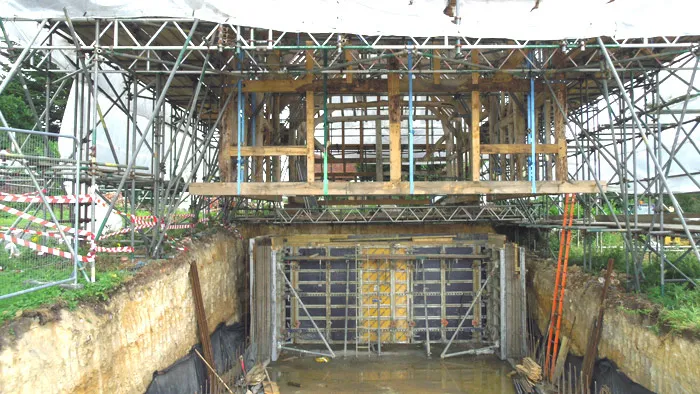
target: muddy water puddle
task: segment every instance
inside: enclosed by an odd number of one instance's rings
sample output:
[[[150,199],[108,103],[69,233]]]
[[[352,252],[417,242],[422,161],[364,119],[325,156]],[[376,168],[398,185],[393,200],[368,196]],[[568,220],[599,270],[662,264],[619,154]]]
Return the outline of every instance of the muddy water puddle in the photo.
[[[469,356],[441,360],[437,355],[428,360],[422,352],[406,351],[380,356],[366,356],[357,358],[353,355],[345,358],[340,356],[325,363],[318,363],[311,357],[285,353],[268,368],[272,379],[277,381],[282,394],[311,393],[473,393],[496,394],[512,394],[514,390],[511,378],[506,375],[512,370],[510,365],[493,356]]]

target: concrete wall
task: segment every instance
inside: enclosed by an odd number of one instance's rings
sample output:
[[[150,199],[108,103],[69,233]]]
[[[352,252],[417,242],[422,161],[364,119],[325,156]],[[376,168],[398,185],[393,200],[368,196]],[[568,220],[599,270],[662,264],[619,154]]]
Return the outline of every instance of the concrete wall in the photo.
[[[696,393],[700,391],[700,341],[675,334],[656,334],[648,327],[653,324],[640,315],[626,311],[622,306],[634,298],[621,293],[612,287],[606,305],[602,336],[598,349],[598,359],[610,359],[617,365],[621,372],[637,383],[652,391],[660,393]],[[602,287],[597,278],[581,272],[580,267],[569,267],[568,281],[563,312],[561,334],[569,337],[571,341],[570,352],[578,356],[583,356],[593,322],[597,316]],[[541,332],[545,332],[550,318],[554,280],[554,265],[528,257],[529,304]]]
[[[245,296],[240,292],[244,287],[245,256],[243,242],[226,234],[216,234],[195,242],[191,250],[173,259],[151,263],[113,294],[108,302],[95,305],[83,305],[73,311],[62,309],[40,311],[20,318],[3,328],[0,338],[0,393],[143,393],[150,382],[154,371],[164,369],[188,352],[191,347],[198,342],[193,300],[188,273],[191,260],[197,262],[209,327],[212,332],[220,322],[232,323],[239,320]]]

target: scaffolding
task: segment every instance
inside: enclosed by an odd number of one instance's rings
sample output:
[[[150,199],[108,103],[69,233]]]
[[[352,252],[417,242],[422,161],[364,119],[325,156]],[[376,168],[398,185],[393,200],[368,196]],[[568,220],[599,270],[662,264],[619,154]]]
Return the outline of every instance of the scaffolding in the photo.
[[[591,251],[600,233],[617,232],[623,236],[630,275],[639,289],[642,262],[650,253],[660,260],[663,281],[665,269],[677,270],[685,281],[697,282],[677,268],[681,259],[700,256],[696,242],[700,229],[680,207],[675,196],[682,186],[699,191],[696,163],[682,159],[700,154],[694,133],[700,119],[692,101],[698,97],[698,36],[681,36],[628,39],[604,37],[557,40],[515,40],[441,36],[421,37],[281,31],[185,18],[98,18],[64,16],[50,19],[3,18],[1,51],[11,62],[0,87],[1,96],[11,81],[42,75],[48,81],[44,96],[38,98],[23,85],[29,105],[41,100],[49,108],[60,92],[72,91],[71,113],[60,131],[78,141],[74,154],[56,159],[57,164],[81,163],[75,195],[96,189],[108,203],[104,221],[95,220],[96,203],[90,203],[89,223],[82,224],[100,239],[109,214],[117,209],[134,217],[145,207],[158,224],[143,232],[135,222],[130,223],[129,246],[148,256],[162,257],[169,227],[182,224],[182,203],[189,203],[188,224],[197,223],[215,209],[223,222],[255,220],[285,223],[303,222],[446,221],[504,220],[544,231],[555,228],[563,207],[562,193],[578,193],[579,210],[572,226]],[[669,256],[663,238],[669,235],[681,236],[688,244],[683,254]],[[50,133],[49,111],[34,111],[35,131]],[[20,132],[3,120],[2,133]],[[25,36],[17,40],[6,33],[9,27]],[[640,200],[647,200],[647,213],[635,208]],[[21,160],[51,159],[22,155]],[[327,208],[331,204],[361,208]]]

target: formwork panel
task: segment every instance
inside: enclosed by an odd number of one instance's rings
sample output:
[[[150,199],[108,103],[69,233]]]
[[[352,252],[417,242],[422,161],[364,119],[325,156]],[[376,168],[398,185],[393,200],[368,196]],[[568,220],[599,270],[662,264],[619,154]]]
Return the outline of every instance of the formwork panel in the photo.
[[[294,344],[321,343],[323,338],[330,344],[343,344],[348,348],[358,346],[366,349],[367,345],[425,343],[427,330],[431,342],[448,343],[463,318],[465,322],[455,336],[454,342],[474,342],[489,341],[482,333],[486,324],[484,317],[488,312],[487,292],[477,300],[469,315],[465,316],[486,276],[487,267],[497,262],[499,239],[470,235],[463,238],[453,237],[449,243],[442,238],[432,245],[430,236],[415,243],[400,238],[401,242],[371,239],[367,237],[349,238],[345,241],[321,240],[311,245],[308,237],[298,244],[291,241],[285,249],[284,264],[298,294],[298,300],[288,299],[287,340]],[[318,327],[318,332],[300,307],[302,302]]]

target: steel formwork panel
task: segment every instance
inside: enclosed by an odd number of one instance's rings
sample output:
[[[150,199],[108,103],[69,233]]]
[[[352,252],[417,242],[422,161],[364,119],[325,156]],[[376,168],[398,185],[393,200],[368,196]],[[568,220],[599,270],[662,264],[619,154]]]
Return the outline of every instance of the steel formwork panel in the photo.
[[[415,343],[425,341],[425,305],[423,296],[427,300],[428,314],[427,318],[431,341],[444,341],[451,336],[474,295],[474,269],[481,266],[481,259],[395,259],[397,255],[406,254],[429,255],[435,254],[456,255],[467,255],[487,252],[486,247],[477,240],[475,244],[437,247],[367,246],[352,248],[340,246],[312,247],[291,246],[286,248],[286,254],[295,258],[286,262],[285,266],[299,297],[330,344],[350,343],[354,341],[377,344],[377,332],[381,332],[381,343]],[[291,299],[287,308],[287,318],[291,342],[299,344],[322,343],[309,318],[301,313],[296,300]],[[456,338],[457,342],[481,340],[481,328],[472,325],[476,313],[472,312],[469,317],[470,324],[464,326]],[[341,260],[326,260],[322,258],[345,256],[358,256]],[[479,314],[485,310],[485,303],[480,301]],[[348,327],[345,338],[345,323]]]

